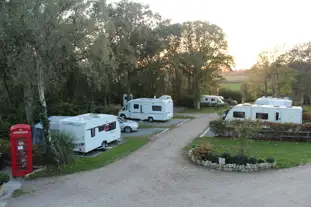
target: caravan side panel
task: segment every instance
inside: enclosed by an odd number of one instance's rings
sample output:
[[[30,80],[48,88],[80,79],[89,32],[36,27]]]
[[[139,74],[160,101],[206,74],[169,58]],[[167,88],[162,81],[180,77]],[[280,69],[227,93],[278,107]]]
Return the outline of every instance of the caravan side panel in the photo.
[[[60,131],[67,132],[65,133],[70,133],[73,137],[75,141],[76,146],[74,150],[77,151],[84,151],[85,149],[84,134],[85,136],[84,126],[82,125],[75,125],[71,123],[61,122],[60,121],[59,127]],[[79,150],[80,149],[82,150]]]

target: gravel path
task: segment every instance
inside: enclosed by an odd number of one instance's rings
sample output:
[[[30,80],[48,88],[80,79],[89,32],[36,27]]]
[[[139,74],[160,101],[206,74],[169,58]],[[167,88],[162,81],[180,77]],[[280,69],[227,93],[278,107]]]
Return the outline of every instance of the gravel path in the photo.
[[[12,200],[10,207],[22,207],[26,206],[39,207],[97,207],[101,206],[110,207],[165,207],[169,206],[174,207],[206,206],[221,207],[226,206],[237,207],[295,206],[304,207],[311,206],[311,175],[311,166],[305,166],[284,170],[253,173],[235,173],[212,171],[194,165],[185,158],[182,148],[205,129],[209,121],[217,115],[204,115],[196,114],[198,118],[187,122],[179,127],[168,132],[159,137],[124,159],[97,170],[66,176],[52,180],[48,179],[30,182],[25,185],[32,188],[36,191],[30,195]]]

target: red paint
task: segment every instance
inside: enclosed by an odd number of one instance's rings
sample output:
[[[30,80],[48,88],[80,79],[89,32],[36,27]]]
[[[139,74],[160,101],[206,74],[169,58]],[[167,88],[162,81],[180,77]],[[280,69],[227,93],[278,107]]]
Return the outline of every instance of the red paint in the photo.
[[[29,125],[23,124],[18,124],[10,127],[10,146],[11,150],[12,170],[12,176],[15,177],[21,177],[32,172],[33,171],[32,166],[32,145],[31,128]]]

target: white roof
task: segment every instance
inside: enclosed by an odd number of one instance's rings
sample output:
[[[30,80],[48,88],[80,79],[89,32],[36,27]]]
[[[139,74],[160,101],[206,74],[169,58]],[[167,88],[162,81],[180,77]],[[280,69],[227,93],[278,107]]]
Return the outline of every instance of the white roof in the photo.
[[[291,100],[287,98],[281,98],[265,97],[260,97],[262,98],[258,98],[255,102],[255,104],[263,105],[267,105],[282,106],[292,106],[292,100]]]
[[[89,114],[84,114],[72,117],[70,117],[63,119],[59,120],[62,122],[66,122],[81,123],[86,123],[90,121],[90,120],[101,119],[109,119],[113,118],[116,119],[116,117],[115,115],[101,114],[97,114],[87,113]]]
[[[167,102],[172,100],[170,99],[165,99],[151,98],[139,98],[137,99],[133,99],[128,102],[131,102],[140,101],[155,102]]]
[[[265,105],[253,104],[246,103],[242,104],[239,104],[235,106],[244,107],[260,108],[276,108],[291,109],[301,109],[302,111],[302,107],[298,106],[279,106],[269,105]]]

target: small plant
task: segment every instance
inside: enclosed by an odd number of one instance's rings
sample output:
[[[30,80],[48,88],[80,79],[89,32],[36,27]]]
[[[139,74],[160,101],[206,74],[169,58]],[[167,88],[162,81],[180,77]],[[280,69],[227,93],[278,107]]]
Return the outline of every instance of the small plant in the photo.
[[[261,159],[258,159],[257,163],[261,163],[259,164],[264,163],[265,163],[265,160]]]
[[[219,155],[215,154],[211,154],[208,158],[208,160],[212,162],[213,163],[219,163]]]
[[[194,157],[199,160],[207,160],[209,155],[212,153],[212,149],[210,144],[208,143],[203,143],[205,144],[201,144],[194,148],[193,153]]]
[[[275,159],[272,157],[267,157],[266,160],[266,162],[271,163],[271,164],[275,162]]]
[[[253,157],[250,157],[249,159],[249,163],[252,164],[256,164],[257,162],[257,158]]]
[[[249,164],[249,160],[247,156],[243,155],[236,155],[232,157],[233,161],[233,163],[240,165],[246,165],[248,162]]]
[[[226,164],[230,164],[233,163],[232,156],[231,157],[230,153],[226,152],[220,155],[222,156],[219,157],[224,158],[225,158],[225,162]]]
[[[9,174],[7,173],[0,172],[0,186],[1,186],[5,183],[9,182],[10,178]]]

